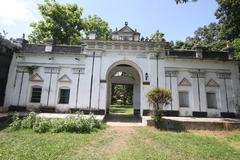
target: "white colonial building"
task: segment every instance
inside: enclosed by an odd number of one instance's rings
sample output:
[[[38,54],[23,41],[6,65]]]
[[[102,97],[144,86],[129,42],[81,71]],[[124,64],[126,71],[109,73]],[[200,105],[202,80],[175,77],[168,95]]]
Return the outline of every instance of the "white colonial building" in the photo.
[[[172,103],[164,108],[166,115],[186,116],[231,117],[235,115],[238,111],[240,90],[239,89],[239,73],[238,62],[232,60],[232,56],[228,47],[225,51],[213,52],[197,47],[193,50],[173,50],[168,48],[165,42],[157,43],[140,39],[140,33],[132,29],[126,23],[122,29],[114,31],[112,35],[112,40],[98,40],[94,32],[90,33],[87,40],[83,40],[82,45],[78,46],[43,44],[39,45],[35,44],[23,44],[22,50],[14,55],[10,67],[4,106],[9,109],[21,109],[46,111],[67,112],[79,110],[86,112],[92,111],[98,114],[107,114],[111,101],[112,84],[133,84],[133,106],[135,114],[146,115],[151,109],[145,94],[151,89],[155,87],[167,88],[172,91]],[[115,73],[126,73],[131,76],[123,76]]]

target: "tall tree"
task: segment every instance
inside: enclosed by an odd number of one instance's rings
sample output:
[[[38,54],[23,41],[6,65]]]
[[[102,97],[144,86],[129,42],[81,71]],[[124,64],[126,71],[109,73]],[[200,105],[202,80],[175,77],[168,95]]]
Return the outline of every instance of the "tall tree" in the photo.
[[[240,38],[236,38],[232,43],[233,46],[235,51],[234,50],[235,54],[235,58],[239,60],[240,60]]]
[[[173,42],[172,48],[177,49],[183,49],[185,47],[183,47],[185,43],[185,42],[179,40],[177,41],[174,43]]]
[[[40,4],[39,3],[38,8],[43,18],[43,19],[37,22],[34,22],[29,25],[33,28],[32,32],[29,36],[29,41],[35,43],[44,43],[49,40],[53,39],[55,43],[64,44],[76,44],[80,43],[81,32],[80,32],[83,28],[83,23],[81,17],[83,9],[75,4],[60,4],[56,2],[54,1],[56,0],[44,0],[45,4]]]
[[[160,42],[165,41],[164,37],[164,33],[163,33],[158,30],[157,31],[153,33],[150,35],[150,39],[155,42]]]
[[[87,33],[91,31],[95,30],[97,34],[97,38],[100,39],[107,39],[109,38],[111,33],[111,29],[109,27],[107,22],[103,20],[99,17],[96,15],[92,15],[94,16],[88,16],[88,17],[84,19],[84,31]]]
[[[216,23],[211,23],[208,25],[204,25],[203,27],[199,27],[194,33],[195,38],[205,42],[207,43],[211,43],[213,41],[218,40],[221,36],[220,30],[220,26]]]
[[[181,47],[185,47],[192,43],[196,43],[203,46],[207,47],[213,50],[219,50],[226,46],[226,42],[229,41],[235,44],[236,47],[237,38],[238,39],[240,36],[240,1],[238,0],[216,0],[219,6],[215,13],[216,18],[219,20],[217,23],[210,23],[209,25],[198,28],[195,32],[193,37],[186,39],[185,44]],[[178,3],[185,3],[190,1],[192,0],[174,0]],[[240,56],[234,56],[236,57],[240,57]]]
[[[221,37],[221,39],[228,40],[232,42],[235,38],[239,38],[240,36],[240,1],[238,0],[216,0],[217,4],[218,2],[218,7],[215,13],[216,18],[220,21],[218,23],[221,27],[221,32],[224,33],[223,37]],[[197,0],[175,0],[177,4],[178,3],[184,3],[192,1],[199,1]]]
[[[221,29],[221,25],[220,25],[217,23],[211,23],[208,25],[206,25],[202,27],[199,27],[194,33],[194,37],[191,38],[186,40],[187,43],[192,42],[194,47],[195,44],[206,47],[212,50],[219,50],[223,49],[226,45],[226,42],[223,37],[224,37],[224,33]]]
[[[238,0],[216,0],[219,6],[216,12],[215,13],[216,18],[219,20],[219,25],[220,23],[225,34],[225,39],[232,41],[236,38],[239,38],[240,36],[240,1]]]

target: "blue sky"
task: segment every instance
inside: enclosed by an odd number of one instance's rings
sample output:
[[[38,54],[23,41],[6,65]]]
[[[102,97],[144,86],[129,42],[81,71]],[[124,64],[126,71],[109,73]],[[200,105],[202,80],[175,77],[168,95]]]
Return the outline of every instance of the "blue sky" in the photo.
[[[192,36],[195,30],[199,27],[210,23],[216,21],[214,14],[217,7],[217,4],[215,0],[199,0],[199,2],[176,5],[175,0],[56,0],[57,2],[64,3],[75,3],[84,8],[83,17],[95,14],[107,21],[112,29],[123,27],[125,21],[128,21],[129,26],[135,29],[135,28],[145,37],[156,31],[158,29],[165,34],[165,37],[168,41],[173,40],[183,40],[188,36]],[[21,37],[22,33],[26,33],[27,36],[31,32],[31,28],[29,27],[29,23],[41,19],[37,9],[37,3],[43,3],[45,0],[0,0],[0,33],[4,30],[8,32],[7,37],[15,37],[13,38]]]

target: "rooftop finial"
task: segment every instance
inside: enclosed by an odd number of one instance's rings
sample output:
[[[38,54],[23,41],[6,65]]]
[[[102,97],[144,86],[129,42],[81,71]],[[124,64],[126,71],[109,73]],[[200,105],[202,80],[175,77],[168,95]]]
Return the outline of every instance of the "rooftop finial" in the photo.
[[[126,22],[125,20],[125,26],[129,25],[128,24],[127,20]]]

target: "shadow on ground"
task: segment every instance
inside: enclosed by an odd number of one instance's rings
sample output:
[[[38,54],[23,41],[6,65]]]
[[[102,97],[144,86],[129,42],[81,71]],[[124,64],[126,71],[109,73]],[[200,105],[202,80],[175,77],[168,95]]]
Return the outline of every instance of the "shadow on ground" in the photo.
[[[109,122],[116,122],[131,123],[142,123],[142,118],[139,116],[132,115],[118,114],[110,114],[106,116],[106,121]]]
[[[11,117],[7,117],[5,118],[0,120],[0,131],[1,131],[9,127],[10,123],[12,122],[12,118]]]

